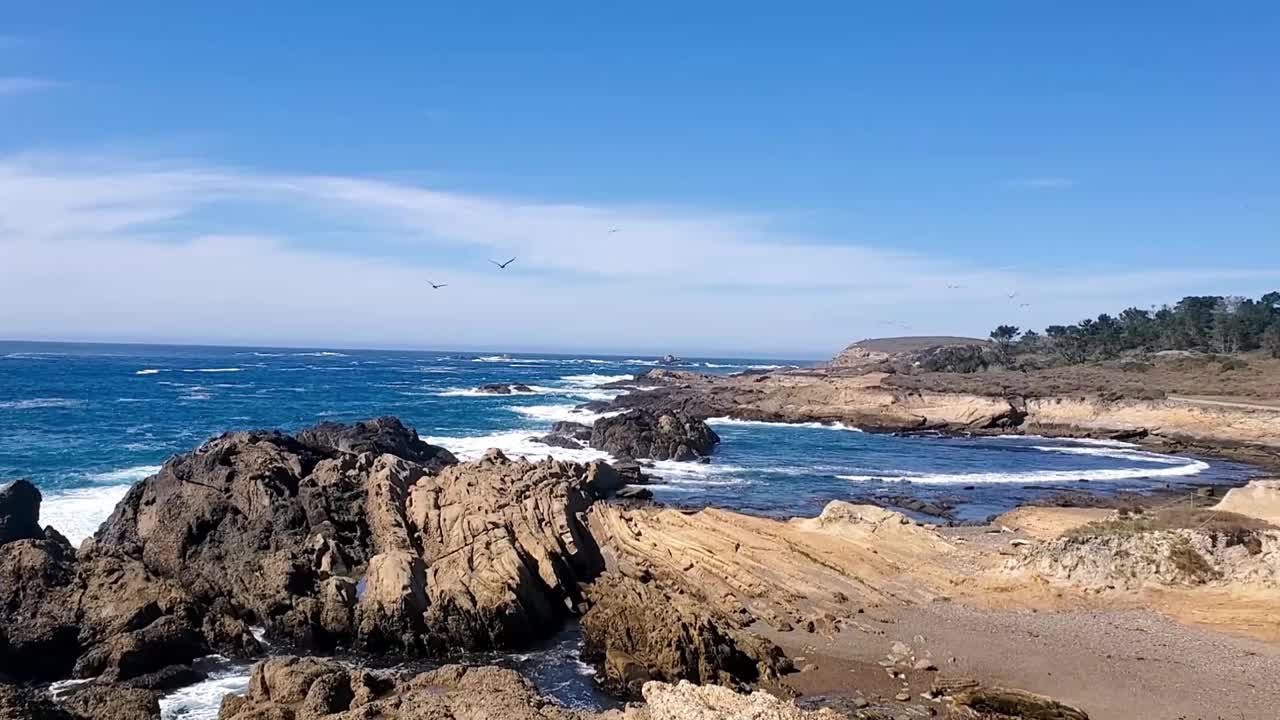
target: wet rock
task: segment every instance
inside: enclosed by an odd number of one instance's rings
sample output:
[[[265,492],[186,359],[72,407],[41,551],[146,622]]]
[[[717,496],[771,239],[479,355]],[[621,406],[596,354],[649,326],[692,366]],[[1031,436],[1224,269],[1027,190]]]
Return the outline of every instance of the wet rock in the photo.
[[[616,496],[620,499],[635,500],[647,500],[652,499],[653,495],[652,491],[642,486],[627,486],[616,492]]]
[[[592,447],[619,457],[644,458],[663,460],[692,461],[701,456],[710,455],[720,438],[702,421],[690,416],[671,412],[656,413],[644,410],[637,410],[620,415],[602,418],[594,424],[590,443]]]
[[[313,720],[335,716],[378,718],[392,720],[499,718],[506,720],[576,720],[586,715],[562,708],[539,696],[534,686],[513,671],[491,667],[449,666],[407,678],[352,669],[330,659],[289,657],[277,657],[254,666],[248,691],[243,697],[228,696],[223,700],[219,720],[260,720],[266,718]]]
[[[323,422],[297,433],[297,440],[303,445],[330,456],[335,452],[354,455],[367,453],[395,455],[406,460],[424,465],[433,470],[457,463],[457,459],[448,451],[443,448],[431,445],[420,439],[415,430],[404,425],[398,418],[388,416],[349,425],[332,422]]]
[[[75,716],[87,720],[156,720],[160,717],[159,694],[150,690],[95,683],[76,690],[58,703]]]
[[[39,508],[41,501],[41,495],[38,489],[28,481],[19,479],[0,488],[0,545],[23,539],[39,539],[45,537],[39,525]]]

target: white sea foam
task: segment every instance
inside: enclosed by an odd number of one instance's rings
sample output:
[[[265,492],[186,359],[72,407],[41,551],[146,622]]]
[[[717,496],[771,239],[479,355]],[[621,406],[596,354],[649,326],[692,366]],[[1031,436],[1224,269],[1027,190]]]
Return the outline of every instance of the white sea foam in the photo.
[[[613,375],[608,375],[593,373],[588,374],[568,375],[559,378],[565,383],[571,386],[581,388],[592,388],[611,383],[631,380],[635,379],[634,375],[629,374]]]
[[[49,409],[58,408],[73,408],[80,407],[86,404],[84,400],[61,398],[32,398],[9,401],[0,401],[0,409],[15,410]]]
[[[1153,453],[1110,446],[1088,447],[1060,446],[1032,446],[1035,450],[1066,454],[1102,457],[1170,465],[1183,465],[1187,463],[1186,459],[1174,456],[1160,455]]]
[[[1048,470],[999,473],[932,473],[865,475],[837,475],[841,479],[857,482],[875,481],[898,482],[910,482],[924,484],[957,484],[964,485],[1016,483],[1023,484],[1070,482],[1084,480],[1100,482],[1171,477],[1192,476],[1209,469],[1209,465],[1201,461],[1192,460],[1180,465],[1157,468],[1126,468],[1083,470]]]
[[[611,459],[607,453],[589,448],[577,449],[562,448],[550,446],[532,440],[538,431],[521,430],[503,432],[473,437],[430,437],[424,438],[426,442],[444,447],[463,460],[477,459],[483,456],[488,449],[497,448],[509,457],[525,457],[531,460],[537,460],[550,456],[556,459],[586,462]]]
[[[211,674],[209,678],[201,682],[178,689],[160,698],[161,720],[216,720],[224,696],[230,694],[244,694],[248,690],[250,675],[247,667],[240,667]]]
[[[746,420],[727,417],[709,418],[706,422],[711,425],[726,425],[787,428],[801,428],[818,429],[839,430],[855,432],[864,432],[859,428],[838,423],[829,424],[817,422],[789,423]]]
[[[204,368],[182,369],[181,371],[185,373],[217,373],[240,372],[244,369],[240,367],[231,367],[229,368]]]
[[[121,469],[91,474],[87,477],[93,482],[111,484],[136,482],[159,472],[162,467],[157,465],[142,465]]]
[[[472,358],[472,362],[485,362],[489,363],[504,362],[510,362],[514,359],[506,355],[494,355],[492,356],[485,356]]]
[[[138,370],[133,374],[138,375],[152,375],[161,373],[164,370],[153,368],[146,368]]]
[[[506,409],[536,420],[548,422],[571,421],[589,424],[601,418],[618,414],[622,411],[598,413],[576,408],[570,405],[557,404],[553,405],[509,406]]]
[[[659,481],[658,484],[685,487],[710,487],[748,484],[747,480],[733,475],[743,472],[744,468],[736,465],[709,463],[667,461],[654,461],[651,471]]]
[[[298,357],[349,357],[347,354],[333,351],[320,351],[314,352],[293,353],[292,355]]]
[[[508,397],[512,395],[528,395],[545,394],[549,392],[554,392],[554,389],[526,385],[528,390],[517,390],[512,385],[510,393],[497,393],[484,391],[477,388],[450,388],[433,394],[437,397],[483,397],[489,398],[500,397]]]
[[[51,491],[44,494],[40,512],[42,524],[51,525],[76,545],[94,533],[100,524],[107,519],[117,503],[125,496],[131,486],[127,484],[119,484]]]

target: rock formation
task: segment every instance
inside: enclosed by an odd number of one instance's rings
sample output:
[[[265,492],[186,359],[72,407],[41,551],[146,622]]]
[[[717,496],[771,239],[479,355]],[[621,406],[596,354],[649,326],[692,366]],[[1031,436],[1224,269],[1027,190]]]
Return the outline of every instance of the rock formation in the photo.
[[[0,489],[0,545],[16,540],[42,538],[43,534],[38,521],[41,498],[39,490],[27,480],[16,480]]]
[[[590,445],[618,457],[687,461],[710,455],[720,438],[704,422],[693,417],[672,412],[655,413],[644,410],[637,410],[620,415],[602,418],[594,423]]]
[[[483,385],[477,388],[478,392],[487,394],[506,395],[517,393],[533,393],[534,391],[531,387],[521,384],[492,383]]]

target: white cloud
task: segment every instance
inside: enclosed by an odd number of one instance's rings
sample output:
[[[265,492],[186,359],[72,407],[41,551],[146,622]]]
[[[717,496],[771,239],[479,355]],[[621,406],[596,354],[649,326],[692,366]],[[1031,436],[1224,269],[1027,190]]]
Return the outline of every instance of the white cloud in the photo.
[[[908,325],[915,334],[980,333],[1004,320],[1040,325],[1166,296],[1172,290],[1217,279],[1227,283],[1278,275],[1265,270],[1176,272],[1072,273],[980,268],[961,262],[850,244],[825,244],[781,232],[772,218],[689,209],[575,204],[439,191],[405,183],[363,178],[281,175],[187,163],[135,163],[117,159],[22,155],[0,159],[0,337],[55,338],[512,349],[565,347],[689,352],[741,350],[821,354],[862,336],[884,334],[886,320]],[[512,268],[498,272],[486,260],[519,256]],[[434,293],[424,284],[427,277],[450,286]]]
[[[42,78],[18,76],[0,76],[0,98],[27,94],[56,88],[61,86],[61,82]]]

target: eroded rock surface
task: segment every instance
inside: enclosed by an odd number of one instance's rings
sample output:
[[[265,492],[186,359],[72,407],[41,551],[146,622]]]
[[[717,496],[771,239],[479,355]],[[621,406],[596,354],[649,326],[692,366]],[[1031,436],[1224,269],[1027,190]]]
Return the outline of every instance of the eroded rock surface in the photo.
[[[617,457],[644,458],[663,460],[689,461],[710,455],[720,439],[703,421],[692,416],[674,412],[655,413],[645,410],[637,410],[620,415],[602,418],[594,423],[590,443],[591,447],[607,452]]]
[[[0,488],[0,545],[17,540],[41,538],[43,534],[38,521],[41,495],[38,489],[27,480],[17,480]]]

